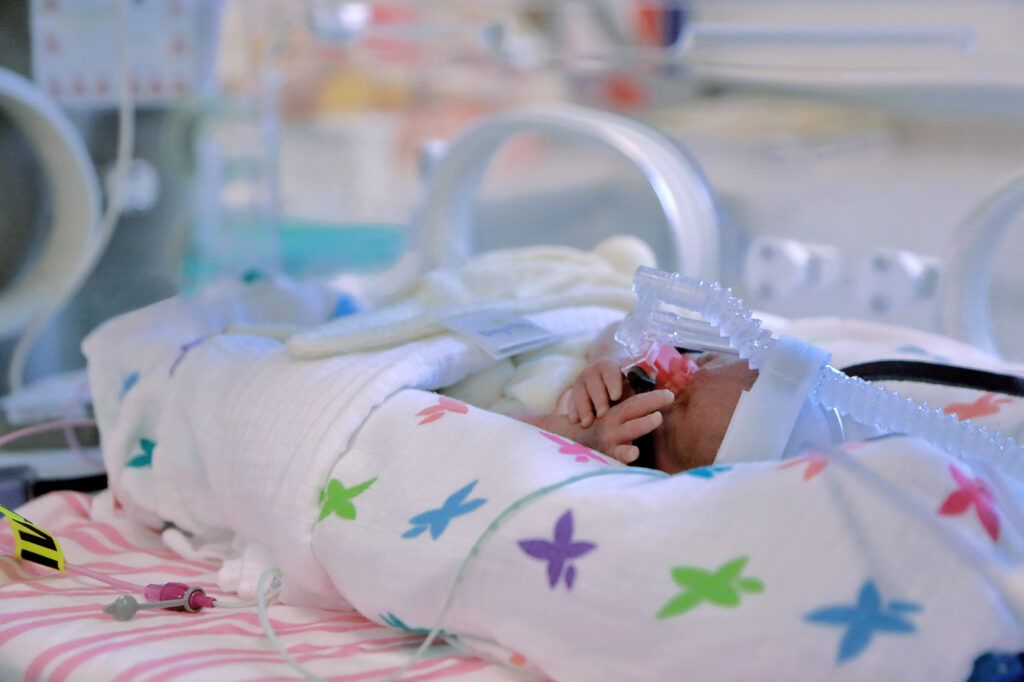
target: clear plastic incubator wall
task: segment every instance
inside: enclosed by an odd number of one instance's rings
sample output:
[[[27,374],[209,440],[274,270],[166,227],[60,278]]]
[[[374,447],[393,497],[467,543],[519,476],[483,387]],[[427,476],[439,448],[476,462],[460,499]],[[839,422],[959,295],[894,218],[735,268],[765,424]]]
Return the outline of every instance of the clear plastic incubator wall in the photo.
[[[1024,358],[1021,276],[1024,136],[1020,41],[1016,40],[1024,8],[1005,2],[943,3],[940,13],[930,3],[672,2],[359,3],[322,0],[308,3],[227,3],[221,67],[227,102],[247,102],[254,115],[211,122],[210,163],[245,145],[244,125],[271,132],[256,191],[243,192],[238,178],[227,178],[213,203],[260,204],[274,215],[261,233],[287,271],[366,273],[385,271],[404,254],[429,252],[436,203],[465,224],[464,247],[468,252],[538,242],[537,235],[588,248],[615,232],[634,232],[656,247],[663,268],[681,269],[681,258],[708,266],[696,275],[722,281],[756,309],[788,317],[832,315],[898,323],[962,338],[1012,358]],[[692,162],[675,184],[686,188],[691,214],[672,216],[659,196],[658,172],[628,159],[599,125],[544,121],[536,112],[570,103],[620,114],[649,126],[661,145]],[[238,250],[223,247],[235,229],[230,212],[219,209],[200,222],[196,272],[239,267]],[[430,182],[459,138],[476,123],[487,127],[488,142],[445,170],[444,182]],[[258,120],[268,101],[276,113],[272,120]],[[452,177],[467,187],[451,191]]]

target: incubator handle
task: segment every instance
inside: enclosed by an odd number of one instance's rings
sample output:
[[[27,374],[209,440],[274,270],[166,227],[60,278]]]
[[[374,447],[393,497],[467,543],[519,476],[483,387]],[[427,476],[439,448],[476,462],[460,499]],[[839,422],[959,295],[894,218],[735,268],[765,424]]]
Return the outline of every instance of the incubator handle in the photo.
[[[455,139],[433,169],[421,215],[421,228],[430,267],[458,265],[472,253],[472,209],[485,170],[499,149],[512,138],[523,133],[538,133],[589,139],[610,148],[635,165],[650,182],[668,222],[670,243],[674,252],[659,266],[701,279],[716,280],[719,266],[719,244],[717,218],[711,191],[700,169],[672,139],[642,123],[613,114],[571,105],[546,105],[526,108],[490,117]]]
[[[999,251],[1000,244],[1011,227],[1024,221],[1024,172],[1019,174],[1002,186],[971,212],[957,230],[948,250],[948,269],[944,277],[942,303],[942,322],[945,332],[955,338],[972,344],[998,356],[999,348],[994,336],[990,310],[990,293],[993,259]]]
[[[17,331],[41,308],[48,304],[89,264],[90,243],[97,239],[100,198],[99,183],[82,139],[66,114],[31,82],[10,71],[0,68],[0,110],[9,115],[17,128],[27,136],[35,151],[52,196],[53,217],[48,236],[37,259],[25,274],[0,291],[0,338]]]

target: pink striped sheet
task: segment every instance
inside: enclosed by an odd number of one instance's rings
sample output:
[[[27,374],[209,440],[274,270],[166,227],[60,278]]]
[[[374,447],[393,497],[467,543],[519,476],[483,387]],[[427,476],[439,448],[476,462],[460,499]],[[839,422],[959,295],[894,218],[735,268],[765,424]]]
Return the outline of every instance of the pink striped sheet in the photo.
[[[93,553],[107,556],[119,554],[125,550],[135,554],[143,554],[163,559],[172,560],[179,557],[172,551],[168,549],[157,549],[144,547],[130,542],[106,524],[102,523],[91,524],[77,523],[60,528],[59,538],[65,550],[70,543],[74,543]],[[203,566],[209,570],[213,568],[210,563]],[[59,533],[55,528],[47,528],[53,533]]]
[[[205,658],[215,659],[208,665],[219,665],[221,660],[232,658],[242,655],[252,658],[267,659],[274,663],[282,662],[277,652],[270,648],[260,651],[235,647],[226,647],[206,650],[189,655],[189,661],[196,661]],[[139,676],[150,673],[161,668],[170,667],[181,661],[181,656],[166,656],[141,663],[127,670],[117,677],[111,682],[126,682]],[[317,647],[310,645],[289,647],[289,652],[300,661],[311,660],[316,657],[334,657],[338,655],[352,655],[341,650],[348,645],[328,647]],[[390,647],[378,649],[382,651],[406,651],[418,645],[419,638],[405,636],[394,640]]]
[[[254,609],[215,609],[193,614],[164,611],[142,611],[129,623],[116,622],[100,610],[120,592],[90,579],[52,572],[3,557],[0,561],[0,669],[19,671],[25,680],[55,682],[103,679],[119,682],[217,679],[290,680],[296,677],[266,639]],[[19,511],[57,536],[69,561],[115,577],[140,584],[177,580],[204,587],[212,596],[220,597],[214,563],[184,560],[162,545],[159,535],[124,517],[104,515],[103,521],[91,521],[92,497],[60,491],[34,501]],[[353,610],[330,611],[273,605],[269,613],[277,635],[292,655],[323,678],[348,682],[377,679],[399,669],[422,641],[420,637],[379,626]],[[523,679],[496,665],[462,655],[440,642],[404,676],[402,680],[495,680]]]
[[[403,681],[444,679],[453,675],[477,670],[488,665],[482,660],[452,655],[419,662],[412,667],[413,671],[424,668],[434,668],[442,664],[441,669],[417,675],[413,673],[403,677]],[[162,682],[176,679],[186,672],[208,671],[212,674],[215,669],[224,665],[248,662],[245,658],[235,657],[212,663],[188,663],[169,670],[158,678]],[[364,672],[352,675],[332,676],[325,679],[353,682],[360,680],[377,680],[396,671],[401,666],[392,666]],[[317,658],[325,658],[322,656],[298,658],[300,664],[306,664]],[[278,659],[277,667],[287,667],[286,663]],[[286,679],[295,680],[294,676]]]
[[[56,491],[53,495],[59,497],[62,502],[74,513],[80,517],[89,519],[91,506],[91,499],[82,494],[69,491]]]

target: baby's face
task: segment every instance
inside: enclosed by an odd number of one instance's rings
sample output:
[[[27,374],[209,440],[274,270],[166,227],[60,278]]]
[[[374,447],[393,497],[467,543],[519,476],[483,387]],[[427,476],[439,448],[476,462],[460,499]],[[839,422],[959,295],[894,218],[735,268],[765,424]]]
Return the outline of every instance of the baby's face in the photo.
[[[741,394],[752,386],[757,377],[757,371],[749,368],[746,361],[731,355],[707,353],[696,359],[700,368],[687,387],[678,394],[674,402],[662,411],[663,423],[654,433],[655,460],[657,468],[668,473],[675,473],[713,463]]]

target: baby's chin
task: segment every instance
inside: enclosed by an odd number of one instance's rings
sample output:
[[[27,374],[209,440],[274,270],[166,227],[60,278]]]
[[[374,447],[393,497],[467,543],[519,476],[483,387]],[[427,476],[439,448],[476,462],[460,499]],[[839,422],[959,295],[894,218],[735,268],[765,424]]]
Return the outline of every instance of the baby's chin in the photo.
[[[656,468],[669,474],[673,474],[710,465],[714,463],[717,447],[709,449],[697,447],[688,449],[682,452],[668,448],[655,448],[655,455]]]

